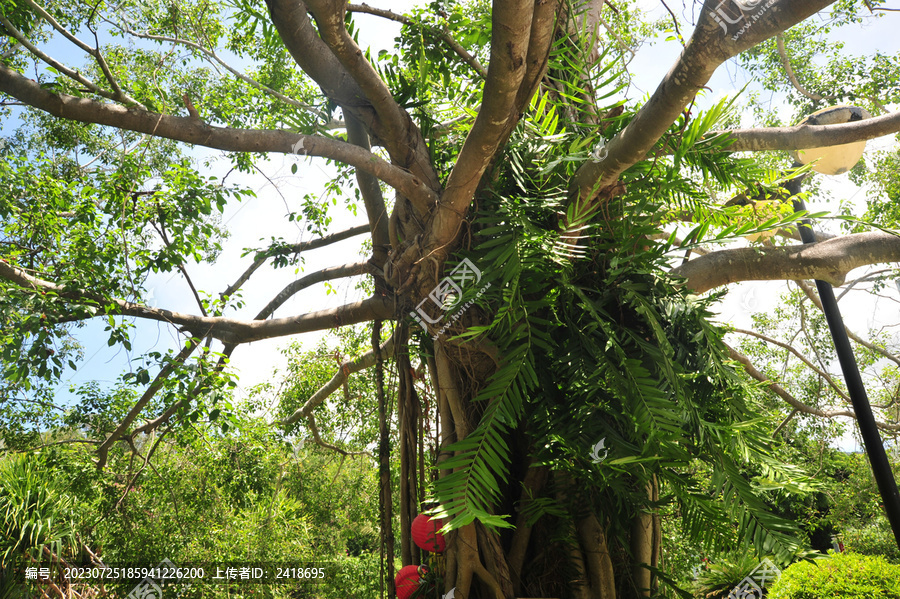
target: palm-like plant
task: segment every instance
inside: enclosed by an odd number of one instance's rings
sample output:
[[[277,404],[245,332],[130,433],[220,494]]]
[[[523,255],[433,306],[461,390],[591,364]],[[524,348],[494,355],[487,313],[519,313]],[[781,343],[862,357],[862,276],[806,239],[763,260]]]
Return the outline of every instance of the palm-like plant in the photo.
[[[720,559],[715,563],[710,564],[708,569],[702,572],[695,583],[695,591],[697,596],[712,599],[725,598],[759,563],[759,558],[749,552],[745,552]]]
[[[17,555],[27,554],[39,560],[46,550],[57,556],[63,553],[65,547],[75,543],[75,528],[72,512],[74,498],[67,494],[42,466],[39,460],[30,454],[8,456],[0,462],[0,566],[8,566]]]

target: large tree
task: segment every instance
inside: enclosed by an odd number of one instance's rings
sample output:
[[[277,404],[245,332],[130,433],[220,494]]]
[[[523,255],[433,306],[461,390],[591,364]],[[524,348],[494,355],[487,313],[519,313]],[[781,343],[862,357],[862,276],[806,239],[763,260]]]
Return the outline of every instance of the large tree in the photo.
[[[379,456],[383,485],[390,486],[387,418],[397,413],[401,530],[383,529],[384,550],[391,555],[396,533],[404,565],[422,560],[406,531],[421,509],[435,507],[453,528],[443,569],[443,589],[458,597],[560,596],[604,599],[650,595],[659,583],[660,505],[674,504],[690,536],[714,545],[729,542],[732,523],[757,551],[788,556],[799,550],[791,524],[767,512],[760,489],[794,488],[803,477],[771,456],[736,363],[763,382],[768,379],[722,341],[724,331],[710,323],[708,291],[739,281],[819,279],[839,285],[854,267],[900,260],[900,240],[890,233],[861,231],[801,247],[790,242],[797,217],[780,186],[792,161],[766,153],[849,143],[899,132],[895,57],[876,55],[871,73],[840,73],[838,59],[825,77],[792,62],[787,50],[815,54],[817,47],[801,34],[817,13],[830,24],[853,23],[878,3],[827,0],[709,1],[683,7],[691,35],[656,89],[643,103],[627,99],[628,57],[649,28],[631,2],[507,1],[434,4],[408,15],[332,0],[83,3],[4,0],[0,90],[32,130],[10,140],[2,161],[2,281],[4,392],[24,422],[50,401],[47,387],[74,354],[67,331],[87,319],[107,319],[110,344],[130,344],[125,316],[167,323],[184,339],[181,351],[154,355],[130,377],[132,397],[111,426],[96,425],[98,466],[105,467],[111,449],[215,401],[217,387],[228,385],[228,357],[243,343],[372,322],[372,352],[342,364],[330,382],[273,425],[290,427],[301,421],[320,442],[315,409],[358,370],[375,367],[382,436]],[[245,192],[213,181],[183,154],[191,145],[229,152],[236,169],[248,171],[269,153],[328,158],[339,168],[332,191],[355,185],[369,226],[327,234],[314,202],[295,206],[323,235],[301,245],[276,241],[256,252],[217,297],[203,298],[190,279],[191,263],[215,260],[225,230],[215,215]],[[697,112],[695,104],[716,70],[735,57],[786,87],[803,115],[827,101],[861,101],[878,116],[844,124],[740,129],[731,99]],[[299,253],[365,232],[372,240],[369,260],[334,266],[286,283],[264,307],[244,307],[239,292],[263,266],[294,264]],[[272,318],[287,300],[313,284],[367,274],[371,297],[338,307]],[[181,272],[198,302],[193,314],[152,306],[142,300],[148,272]],[[355,13],[365,13],[403,24],[395,52],[373,57],[357,44]],[[698,244],[772,230],[787,242],[707,251]],[[386,360],[397,364],[396,394],[388,394],[383,375]],[[437,422],[439,448],[427,452],[430,417]],[[434,401],[419,396],[417,384],[426,374]],[[713,483],[698,476],[693,460],[707,462]],[[794,410],[813,409],[778,387]],[[770,218],[758,214],[771,199],[780,200]],[[386,524],[392,508],[388,491],[382,498]]]

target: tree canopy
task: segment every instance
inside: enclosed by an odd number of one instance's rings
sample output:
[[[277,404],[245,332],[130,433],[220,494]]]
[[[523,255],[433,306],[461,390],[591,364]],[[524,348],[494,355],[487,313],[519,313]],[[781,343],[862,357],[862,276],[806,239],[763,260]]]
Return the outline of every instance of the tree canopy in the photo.
[[[438,589],[457,598],[547,596],[608,599],[645,596],[678,586],[661,568],[662,517],[669,509],[691,541],[720,551],[738,544],[787,563],[807,551],[796,521],[775,509],[777,497],[813,493],[817,482],[773,448],[777,434],[805,435],[815,418],[854,417],[827,342],[812,279],[880,292],[900,259],[896,133],[900,130],[898,55],[880,49],[857,57],[841,35],[894,14],[878,0],[733,0],[687,3],[652,19],[640,1],[435,1],[404,13],[332,0],[60,2],[1,0],[0,88],[6,140],[0,151],[0,316],[3,326],[0,434],[8,451],[45,446],[47,431],[74,431],[101,471],[120,454],[142,455],[144,441],[207,422],[221,430],[269,428],[279,441],[303,437],[341,456],[378,463],[383,588],[393,594],[394,556],[404,566],[426,559],[408,536],[409,524],[423,510],[444,520],[449,540]],[[318,163],[330,169],[321,193],[283,195],[286,221],[302,223],[310,237],[289,241],[262,228],[251,233],[264,245],[244,248],[239,264],[220,259],[232,234],[223,214],[262,191],[234,182],[236,175],[263,174],[277,155],[292,157],[291,176],[301,180]],[[334,369],[311,355],[296,356],[270,410],[239,414],[231,356],[245,344],[327,330],[343,331]],[[58,387],[63,375],[85,363],[80,326],[101,322],[108,345],[132,351],[139,321],[154,321],[178,340],[171,350],[144,353],[110,385],[83,385],[66,404]],[[803,177],[809,198],[828,193],[828,185],[795,160],[798,151],[886,138],[849,171],[867,201],[815,214],[796,210],[787,184]],[[750,281],[797,281],[782,310],[757,318],[755,330],[728,330],[712,313],[730,285]],[[882,383],[878,426],[889,435],[899,431],[893,340],[851,331],[869,380]],[[657,52],[673,65],[646,97],[635,91],[634,59],[666,35],[677,52]],[[310,252],[365,235],[364,258],[299,274]],[[157,273],[177,275],[194,305],[156,306],[148,294]],[[337,285],[360,294],[335,307],[297,304],[305,289]],[[380,20],[400,28],[392,49],[373,53],[359,41],[378,30]],[[809,216],[838,223],[814,244],[799,245],[798,224]],[[715,89],[714,73],[738,67],[755,81],[742,90]],[[195,283],[198,271],[216,262],[230,273],[213,289]],[[834,105],[850,105],[837,121],[800,119]],[[334,230],[334,210],[362,215],[350,229]],[[258,306],[243,299],[250,287],[267,295]],[[225,159],[230,170],[218,178],[214,161]],[[738,348],[728,332],[754,340]],[[855,268],[887,265],[857,278]]]

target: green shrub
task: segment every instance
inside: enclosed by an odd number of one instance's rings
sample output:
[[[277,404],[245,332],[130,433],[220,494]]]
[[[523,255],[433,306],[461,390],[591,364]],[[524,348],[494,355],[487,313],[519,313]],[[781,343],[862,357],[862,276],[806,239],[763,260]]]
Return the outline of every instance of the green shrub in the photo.
[[[890,564],[882,557],[843,553],[810,562],[798,562],[787,568],[770,590],[768,599],[900,599],[900,566]]]
[[[843,535],[843,539],[846,549],[855,553],[867,555],[879,555],[896,564],[900,562],[900,550],[887,520],[883,515],[872,520],[868,525],[861,527],[855,527],[846,529]]]
[[[71,516],[74,502],[73,498],[65,493],[58,482],[39,459],[29,454],[4,456],[0,461],[0,566],[18,554],[30,553],[35,556],[41,556],[41,549],[46,547],[56,554],[61,554],[66,544],[74,544],[74,524]]]

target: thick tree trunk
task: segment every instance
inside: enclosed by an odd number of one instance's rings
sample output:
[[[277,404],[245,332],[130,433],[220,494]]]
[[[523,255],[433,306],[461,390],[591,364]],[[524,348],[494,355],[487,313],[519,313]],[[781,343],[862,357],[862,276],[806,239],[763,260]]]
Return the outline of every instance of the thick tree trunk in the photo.
[[[514,514],[515,530],[506,532],[488,530],[477,522],[450,533],[444,558],[445,576],[444,594],[453,589],[455,599],[512,599],[524,597],[591,599],[637,599],[650,596],[656,591],[657,582],[651,571],[659,566],[660,536],[659,518],[654,506],[660,492],[655,477],[646,487],[647,499],[630,522],[612,522],[596,492],[564,472],[551,472],[546,466],[527,467],[531,460],[527,444],[517,444],[514,439],[524,431],[507,434],[514,458],[504,495],[508,502],[495,508],[496,512]],[[437,394],[442,447],[465,438],[476,428],[482,407],[470,398],[486,384],[487,376],[467,377],[461,373],[472,372],[472,363],[453,360],[449,354],[460,355],[457,347],[439,341],[435,346],[435,358],[428,361]],[[542,498],[552,497],[569,513],[563,517],[545,515],[530,527],[527,522],[527,507]],[[439,450],[438,464],[446,459],[447,453]],[[617,531],[614,538],[609,537],[611,528]]]

